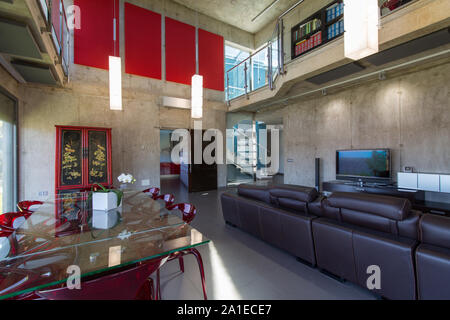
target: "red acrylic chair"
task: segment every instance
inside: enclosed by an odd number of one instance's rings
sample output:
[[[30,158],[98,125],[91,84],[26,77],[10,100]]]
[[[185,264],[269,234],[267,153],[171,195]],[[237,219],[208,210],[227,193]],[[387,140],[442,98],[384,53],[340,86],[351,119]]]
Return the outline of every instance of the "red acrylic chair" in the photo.
[[[20,212],[33,212],[36,210],[36,206],[39,206],[43,204],[43,202],[39,201],[22,201],[18,203],[17,206]]]
[[[26,220],[31,214],[31,212],[25,212],[15,212],[5,213],[1,215],[0,216],[0,228],[6,230],[10,230],[14,231],[20,227]]]
[[[156,259],[141,264],[133,268],[103,276],[92,280],[81,282],[81,289],[70,289],[66,287],[36,292],[36,295],[47,300],[142,300],[151,300],[155,298],[154,291],[153,282],[150,276],[153,272],[159,268],[163,259]]]
[[[191,254],[195,256],[197,260],[199,266],[203,292],[205,301],[207,299],[206,286],[204,270],[202,258],[200,253],[194,248],[188,249],[171,254],[168,260],[169,261],[176,259],[180,260],[179,261],[180,269],[184,274],[184,261],[183,257],[186,255]],[[187,203],[181,203],[179,204],[171,205],[166,208],[169,210],[173,210],[178,209],[182,214],[183,221],[187,224],[190,224],[195,217],[197,212],[196,208],[194,205]],[[157,273],[157,287],[156,291],[159,298],[161,297],[160,284],[160,273],[158,268]]]
[[[160,195],[155,198],[155,200],[162,199],[165,201],[166,207],[167,208],[168,208],[174,204],[175,199],[174,195],[170,194],[163,194],[165,195]]]
[[[156,200],[160,193],[160,189],[155,187],[153,187],[148,189],[147,189],[141,192],[151,195],[149,196],[151,196],[153,200]]]

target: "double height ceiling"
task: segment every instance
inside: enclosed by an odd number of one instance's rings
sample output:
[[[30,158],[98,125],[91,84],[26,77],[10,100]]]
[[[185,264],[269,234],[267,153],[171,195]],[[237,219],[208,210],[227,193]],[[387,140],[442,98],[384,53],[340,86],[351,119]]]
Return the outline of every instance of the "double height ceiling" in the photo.
[[[198,12],[251,33],[255,33],[271,22],[276,19],[284,12],[298,2],[298,0],[260,0],[256,1],[242,0],[230,0],[226,1],[220,0],[173,0],[176,2]]]

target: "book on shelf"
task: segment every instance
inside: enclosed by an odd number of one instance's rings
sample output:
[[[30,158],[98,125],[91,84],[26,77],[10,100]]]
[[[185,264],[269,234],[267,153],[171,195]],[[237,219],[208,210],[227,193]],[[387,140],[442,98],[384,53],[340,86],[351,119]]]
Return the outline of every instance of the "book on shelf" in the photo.
[[[322,43],[322,34],[320,31],[312,35],[307,41],[306,39],[296,44],[295,49],[295,55],[297,56],[317,46]]]
[[[330,39],[331,39],[343,33],[344,31],[344,21],[342,18],[341,20],[329,26],[327,32],[327,38]]]
[[[297,42],[297,40],[306,36],[312,33],[321,27],[321,20],[316,18],[300,26],[296,32],[295,33],[295,39]]]
[[[327,18],[326,21],[329,22],[335,19],[340,16],[344,13],[344,8],[343,3],[337,3],[327,8],[326,13]]]

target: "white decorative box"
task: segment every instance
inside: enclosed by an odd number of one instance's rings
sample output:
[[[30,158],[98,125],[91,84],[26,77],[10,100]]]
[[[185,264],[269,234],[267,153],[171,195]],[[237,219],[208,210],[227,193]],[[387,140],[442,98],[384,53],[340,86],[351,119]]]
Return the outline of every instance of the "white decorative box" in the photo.
[[[114,209],[109,211],[97,210],[93,210],[92,221],[92,226],[97,229],[109,229],[115,226],[119,220],[120,216],[120,213],[118,209]]]
[[[117,201],[118,201],[116,193],[112,192],[106,192],[108,193],[100,192],[94,192],[92,196],[92,209],[94,210],[98,210],[107,211],[118,208],[117,207]]]
[[[446,193],[450,193],[450,175],[440,175],[440,191]]]
[[[418,174],[416,173],[410,173],[398,172],[397,178],[398,188],[413,189],[418,189]]]
[[[421,190],[427,191],[440,192],[440,176],[437,174],[423,174],[419,173],[418,176],[418,189]]]

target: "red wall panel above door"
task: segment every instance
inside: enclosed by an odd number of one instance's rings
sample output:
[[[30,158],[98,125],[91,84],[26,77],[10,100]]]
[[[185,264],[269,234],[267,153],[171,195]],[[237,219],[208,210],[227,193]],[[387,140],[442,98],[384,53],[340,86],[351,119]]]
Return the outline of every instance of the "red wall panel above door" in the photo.
[[[161,79],[161,60],[162,56],[161,51],[161,15],[131,4],[125,2],[125,72],[131,74],[153,78],[157,79]]]
[[[166,59],[166,80],[179,83],[190,85],[192,76],[196,73],[196,59],[195,36],[195,27],[183,23],[166,17],[165,21],[166,47],[165,53]]]
[[[199,74],[203,76],[204,82],[204,87],[210,89],[221,91],[224,91],[224,41],[223,37],[206,31],[199,28],[198,34]]]
[[[74,34],[74,63],[109,70],[109,56],[119,56],[119,0],[74,0],[74,4],[80,7],[81,13],[81,29],[75,29]],[[116,30],[116,41],[114,41],[114,33]],[[114,25],[114,17],[116,19]]]

